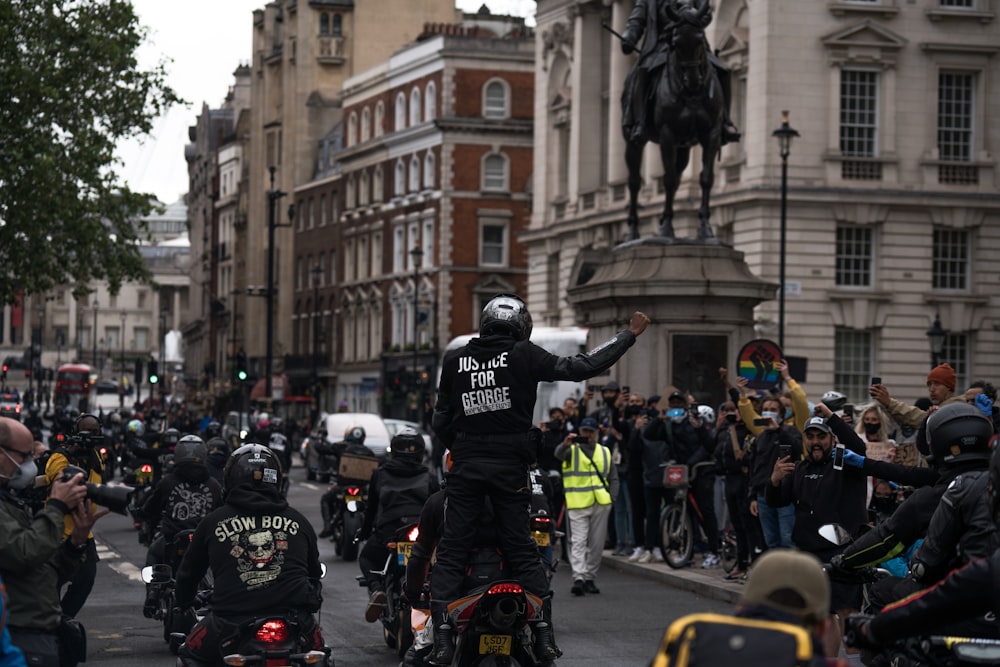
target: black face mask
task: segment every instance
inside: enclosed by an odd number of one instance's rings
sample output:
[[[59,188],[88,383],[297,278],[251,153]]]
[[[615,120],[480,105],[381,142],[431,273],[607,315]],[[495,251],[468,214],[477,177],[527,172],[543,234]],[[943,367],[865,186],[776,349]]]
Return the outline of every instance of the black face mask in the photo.
[[[604,397],[604,401],[607,406],[611,408],[613,408],[615,404],[617,401],[617,396],[611,396],[609,397]]]
[[[638,405],[629,405],[625,407],[625,413],[626,417],[634,417],[638,415],[643,409],[643,407]]]
[[[891,496],[874,496],[872,499],[872,506],[878,513],[887,515],[893,513],[897,506],[895,498]]]
[[[881,428],[881,424],[871,423],[864,423],[864,429],[866,434],[870,436],[878,434]]]

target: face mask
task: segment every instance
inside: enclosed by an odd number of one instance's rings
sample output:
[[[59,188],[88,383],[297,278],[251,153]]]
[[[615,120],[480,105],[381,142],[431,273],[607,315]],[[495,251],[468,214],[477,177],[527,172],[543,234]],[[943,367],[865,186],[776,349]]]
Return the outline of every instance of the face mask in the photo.
[[[761,414],[762,418],[770,418],[780,423],[778,417],[778,413],[773,411],[763,411]]]
[[[671,419],[671,421],[675,423],[679,423],[683,420],[686,415],[686,411],[682,408],[672,408],[666,411],[666,416]]]
[[[609,407],[613,407],[617,401],[617,395],[607,396],[603,397],[604,403]]]
[[[221,452],[210,452],[207,457],[209,462],[218,467],[222,467],[226,462],[228,458],[228,454]]]
[[[14,490],[21,490],[29,487],[33,485],[37,474],[37,468],[34,459],[29,459],[18,465],[18,468],[9,479],[8,487]],[[13,462],[15,461],[6,450],[3,450],[5,455]]]
[[[881,424],[875,423],[865,423],[864,426],[865,433],[868,435],[877,435],[881,428]]]

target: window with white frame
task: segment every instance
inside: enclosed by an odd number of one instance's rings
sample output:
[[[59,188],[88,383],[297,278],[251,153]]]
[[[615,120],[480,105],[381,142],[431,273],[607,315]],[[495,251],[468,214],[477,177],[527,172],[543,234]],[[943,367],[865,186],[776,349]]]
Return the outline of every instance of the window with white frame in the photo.
[[[834,346],[834,389],[847,395],[851,402],[862,402],[868,400],[868,388],[873,368],[873,335],[872,331],[841,328],[836,328]]]
[[[424,122],[430,122],[436,119],[436,86],[435,82],[431,81],[427,83],[425,92],[424,107]]]
[[[949,333],[945,337],[941,352],[938,357],[941,362],[947,362],[954,368],[957,378],[957,387],[967,387],[971,380],[969,376],[969,335],[962,333]]]
[[[845,158],[842,169],[842,176],[846,179],[881,179],[880,164],[853,161],[848,158],[873,158],[878,156],[878,124],[880,72],[869,70],[843,69],[841,73],[840,102],[840,153]]]
[[[872,266],[873,260],[872,229],[868,227],[838,225],[836,233],[835,285],[846,287],[870,287],[872,283]]]
[[[953,290],[966,290],[969,284],[970,254],[969,233],[965,230],[941,228],[936,228],[933,232],[932,254],[932,289]]]
[[[326,257],[326,253],[319,253],[317,261],[315,265],[310,265],[310,270],[311,282],[315,282],[316,286],[323,286],[325,283],[325,279]],[[315,274],[311,273],[313,268],[318,268],[319,270]]]
[[[401,225],[397,225],[394,230],[393,249],[393,265],[392,269],[395,274],[404,271],[406,246],[405,243],[405,228]]]
[[[507,160],[504,155],[497,153],[492,153],[485,156],[483,160],[483,169],[482,190],[507,190]]]
[[[349,210],[355,208],[356,204],[356,192],[354,176],[352,175],[348,177],[345,195],[346,197],[346,206]]]
[[[379,137],[384,134],[385,126],[385,112],[383,103],[381,100],[377,102],[375,109],[374,124],[374,136]]]
[[[394,196],[401,196],[405,194],[406,178],[406,169],[401,158],[396,163],[395,169],[394,188]]]
[[[372,200],[375,202],[383,202],[384,191],[383,164],[379,164],[374,167],[373,174],[373,185]]]
[[[320,226],[322,227],[326,225],[328,221],[328,216],[327,199],[324,193],[320,198]]]
[[[435,187],[435,178],[436,166],[435,155],[429,148],[424,158],[423,181],[425,191],[426,190],[433,190]]]
[[[973,159],[973,142],[975,91],[975,74],[960,72],[940,72],[939,76],[938,95],[938,147],[940,160],[965,162]]]
[[[358,119],[356,113],[352,111],[349,116],[348,123],[348,130],[347,145],[352,146],[357,143]]]
[[[421,166],[417,155],[411,156],[409,174],[409,191],[414,192],[419,191],[420,187]]]
[[[412,222],[408,225],[407,232],[407,271],[413,271],[415,267],[420,268],[419,266],[416,266],[416,258],[410,253],[420,242],[418,222]],[[423,261],[421,257],[421,265]]]
[[[358,279],[365,279],[369,277],[368,263],[370,259],[368,245],[368,240],[365,236],[358,237]]]
[[[345,281],[350,282],[355,280],[355,264],[354,239],[348,239],[345,244],[344,261],[344,275]]]
[[[366,107],[362,110],[361,119],[360,141],[364,142],[369,140],[371,136],[371,113],[368,107]]]
[[[315,228],[315,215],[314,198],[310,197],[307,206],[308,228],[311,229]]]
[[[421,243],[424,252],[423,263],[423,267],[433,267],[435,263],[434,223],[434,220],[431,216],[423,220],[422,228]]]
[[[483,117],[493,119],[501,119],[509,117],[508,85],[503,79],[492,79],[485,85],[483,93]]]
[[[415,126],[421,124],[420,116],[422,109],[421,93],[419,88],[415,87],[411,90],[410,97],[410,109],[409,107],[410,118],[409,122],[410,126]]]
[[[134,338],[134,349],[139,350],[145,350],[149,348],[149,342],[150,332],[148,328],[144,327],[136,327],[133,332]]]
[[[367,171],[362,171],[360,178],[359,193],[359,206],[365,206],[370,202],[369,176]]]
[[[375,232],[372,237],[371,250],[371,273],[372,277],[377,277],[382,275],[382,260],[383,256],[382,241],[382,232]]]
[[[406,127],[406,98],[404,92],[399,92],[396,97],[394,120],[394,131],[400,131]]]
[[[961,9],[975,9],[977,6],[977,0],[940,0],[940,6],[943,7]]]
[[[508,225],[506,220],[485,218],[480,220],[480,251],[479,264],[485,266],[506,266],[508,262],[507,252],[508,242]]]

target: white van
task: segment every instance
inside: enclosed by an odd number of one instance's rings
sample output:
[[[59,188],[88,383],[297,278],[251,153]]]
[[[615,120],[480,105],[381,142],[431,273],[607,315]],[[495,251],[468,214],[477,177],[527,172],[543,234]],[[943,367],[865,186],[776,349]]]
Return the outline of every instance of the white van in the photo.
[[[576,327],[534,327],[530,337],[531,341],[550,352],[559,356],[574,356],[587,351],[587,329]],[[535,425],[549,420],[548,411],[550,407],[562,407],[565,399],[572,396],[579,401],[586,387],[586,382],[557,381],[538,383],[537,397],[533,419]],[[469,334],[453,338],[445,348],[445,352],[464,346],[477,334]]]

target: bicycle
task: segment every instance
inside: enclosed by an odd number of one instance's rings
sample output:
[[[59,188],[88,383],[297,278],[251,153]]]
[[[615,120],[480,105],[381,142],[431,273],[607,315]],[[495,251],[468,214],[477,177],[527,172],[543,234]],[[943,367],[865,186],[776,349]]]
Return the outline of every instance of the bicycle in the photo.
[[[714,468],[715,462],[707,461],[695,464],[690,470],[688,465],[667,464],[664,475],[664,487],[675,490],[673,499],[662,510],[660,520],[660,532],[663,556],[668,565],[676,570],[688,566],[693,558],[695,542],[698,535],[695,531],[694,516],[692,511],[698,516],[700,528],[704,517],[694,497],[692,486],[693,480],[707,469]],[[720,533],[720,555],[724,570],[728,573],[733,571],[737,565],[736,544],[735,533],[727,522],[727,529]]]

